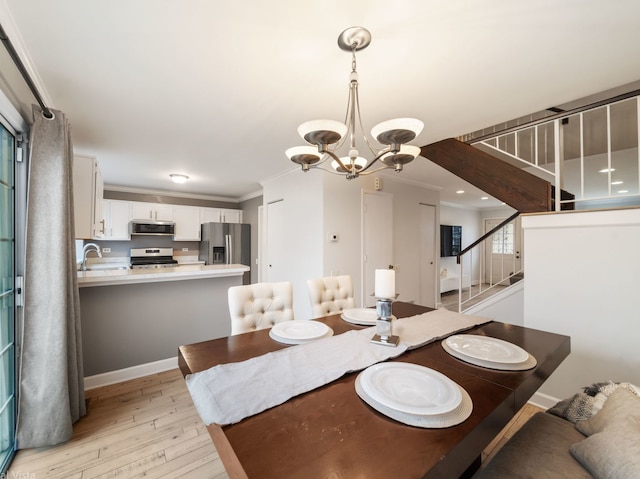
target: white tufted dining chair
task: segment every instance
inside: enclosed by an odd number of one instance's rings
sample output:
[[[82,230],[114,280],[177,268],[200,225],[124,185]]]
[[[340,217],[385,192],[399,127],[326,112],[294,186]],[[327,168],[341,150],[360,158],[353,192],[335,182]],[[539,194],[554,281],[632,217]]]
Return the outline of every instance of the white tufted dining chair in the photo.
[[[228,291],[228,302],[231,320],[231,334],[233,335],[271,327],[276,323],[294,319],[292,303],[293,303],[292,286],[291,282],[279,282],[277,283],[259,283],[230,287]]]
[[[312,314],[313,318],[321,317],[337,313],[349,308],[355,308],[354,293],[352,279],[350,275],[342,275],[309,280],[307,281],[312,309]]]

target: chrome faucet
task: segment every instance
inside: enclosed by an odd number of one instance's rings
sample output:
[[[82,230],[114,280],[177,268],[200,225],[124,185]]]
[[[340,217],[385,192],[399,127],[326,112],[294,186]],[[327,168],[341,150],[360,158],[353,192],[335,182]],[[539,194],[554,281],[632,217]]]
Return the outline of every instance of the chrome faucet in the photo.
[[[98,257],[102,258],[102,254],[98,245],[94,243],[87,243],[83,248],[83,258],[81,270],[85,272],[87,268],[86,266],[86,262],[88,253],[93,251],[97,253]]]

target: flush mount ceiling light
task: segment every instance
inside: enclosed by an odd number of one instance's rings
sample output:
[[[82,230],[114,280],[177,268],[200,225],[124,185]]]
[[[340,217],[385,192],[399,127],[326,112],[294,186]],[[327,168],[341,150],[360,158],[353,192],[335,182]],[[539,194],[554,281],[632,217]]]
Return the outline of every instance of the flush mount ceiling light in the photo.
[[[181,174],[171,174],[169,175],[173,182],[181,184],[181,183],[185,183],[189,178],[188,176]]]
[[[344,123],[333,120],[314,120],[305,122],[298,127],[298,134],[312,146],[299,146],[290,148],[285,152],[288,158],[301,166],[306,173],[311,168],[319,168],[338,174],[343,174],[348,179],[356,178],[360,175],[370,174],[390,167],[401,172],[404,165],[414,160],[420,153],[420,147],[406,144],[420,134],[424,125],[420,120],[409,118],[399,118],[382,122],[372,128],[371,135],[382,147],[378,148],[365,136],[360,112],[358,92],[358,74],[356,70],[356,51],[366,48],[371,43],[371,33],[363,27],[351,27],[340,34],[337,45],[343,50],[352,53],[352,69],[349,79],[349,96]],[[366,144],[374,157],[370,162],[361,156],[356,146],[356,121]],[[349,148],[346,155],[340,156],[338,151],[344,144],[349,137]],[[382,164],[376,169],[370,169],[378,160]],[[332,169],[326,168],[325,163],[330,159]]]

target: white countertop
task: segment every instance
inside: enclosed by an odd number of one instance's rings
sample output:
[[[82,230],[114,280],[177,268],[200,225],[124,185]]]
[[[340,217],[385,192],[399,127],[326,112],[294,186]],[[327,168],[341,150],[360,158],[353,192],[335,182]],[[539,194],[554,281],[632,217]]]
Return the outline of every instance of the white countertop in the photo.
[[[130,284],[198,279],[235,276],[240,276],[251,268],[243,264],[220,265],[184,264],[176,267],[153,269],[123,269],[82,271],[78,271],[78,284],[80,288],[85,287]]]

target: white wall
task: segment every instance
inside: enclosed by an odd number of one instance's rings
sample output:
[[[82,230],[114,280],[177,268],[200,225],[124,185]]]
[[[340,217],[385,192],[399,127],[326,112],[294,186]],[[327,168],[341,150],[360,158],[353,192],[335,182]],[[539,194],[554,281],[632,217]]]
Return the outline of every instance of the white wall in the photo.
[[[396,288],[399,294],[398,300],[418,303],[420,299],[420,266],[419,262],[420,242],[420,227],[421,203],[436,206],[436,237],[439,238],[440,195],[439,191],[423,187],[409,181],[400,175],[409,175],[408,169],[398,175],[394,174],[399,179],[389,178],[385,175],[382,182],[382,191],[393,194],[394,263],[396,270]],[[438,284],[437,278],[439,271],[437,264],[434,273],[434,282],[437,290]],[[437,249],[434,256],[437,260],[439,253],[439,241],[432,246]],[[368,189],[373,190],[373,179],[369,180]]]
[[[524,321],[525,326],[571,336],[571,354],[541,388],[541,392],[557,398],[569,397],[583,387],[595,382],[609,380],[631,382],[640,386],[640,357],[638,346],[640,335],[639,306],[638,299],[640,271],[640,209],[576,212],[522,216],[526,252],[525,271]]]
[[[464,312],[465,314],[488,317],[496,321],[520,326],[524,326],[524,296],[525,280],[522,280],[510,286],[499,294],[473,306]]]
[[[344,177],[315,171],[305,174],[296,170],[263,183],[263,198],[265,206],[269,203],[283,198],[288,225],[282,236],[290,247],[290,255],[287,262],[288,275],[294,286],[294,313],[296,318],[305,319],[311,316],[306,280],[313,278],[341,274],[350,274],[354,281],[355,297],[359,299],[362,285],[361,270],[361,191],[373,191],[374,176],[369,176],[347,181]],[[415,301],[419,300],[420,268],[416,260],[420,250],[420,203],[436,205],[436,222],[438,217],[439,191],[384,176],[382,184],[384,192],[393,194],[394,224],[388,226],[394,230],[394,263],[397,268],[396,285],[402,301]],[[337,234],[339,239],[335,243],[329,241],[328,236],[333,233]]]
[[[351,275],[354,285],[354,294],[357,306],[360,307],[361,289],[362,280],[361,275],[361,193],[363,185],[362,179],[347,180],[341,176],[330,174],[323,174],[323,197],[324,201],[323,218],[323,255],[324,259],[322,276]],[[327,238],[331,234],[338,234],[338,242],[332,242]],[[312,172],[317,175],[321,172]]]
[[[311,311],[306,281],[311,278],[323,276],[323,249],[324,245],[323,218],[323,199],[322,184],[323,175],[318,172],[301,173],[298,169],[289,173],[265,182],[263,186],[263,198],[265,209],[270,202],[283,200],[284,215],[287,220],[285,230],[281,232],[280,241],[287,245],[288,250],[286,263],[287,277],[293,284],[293,301],[295,318],[306,319],[311,318]]]

